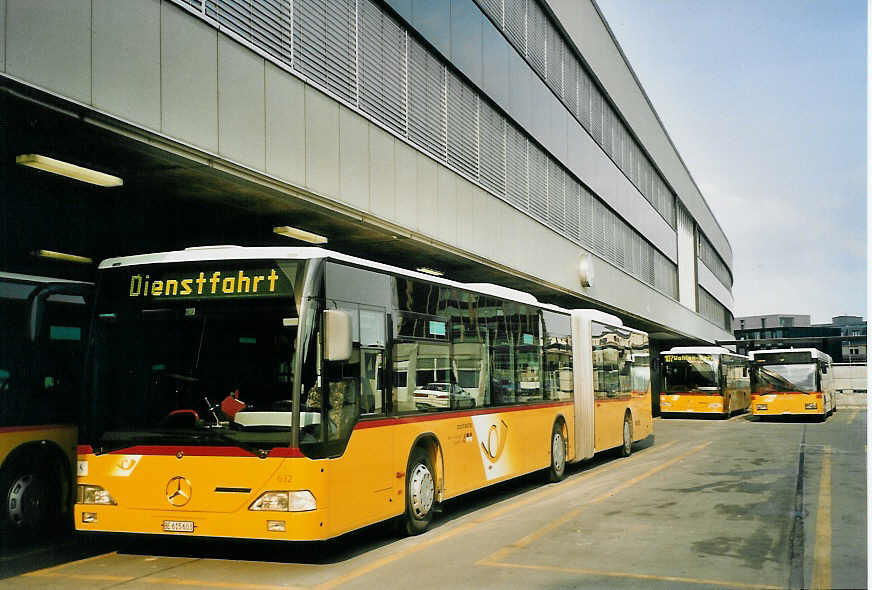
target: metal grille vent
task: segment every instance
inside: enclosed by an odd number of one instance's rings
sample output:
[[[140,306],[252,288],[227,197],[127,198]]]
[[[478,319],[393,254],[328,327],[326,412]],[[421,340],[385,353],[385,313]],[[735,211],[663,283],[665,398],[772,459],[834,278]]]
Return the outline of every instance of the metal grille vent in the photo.
[[[614,116],[611,108],[607,103],[603,103],[603,137],[602,144],[603,148],[610,157],[614,158],[614,145],[613,138]]]
[[[579,69],[579,104],[578,117],[580,122],[587,131],[591,133],[591,98],[592,82],[586,71]]]
[[[378,120],[383,122],[401,134],[406,135],[406,94],[407,88],[406,71],[406,33],[404,29],[370,0],[361,0],[359,15],[359,45],[360,107]]]
[[[593,206],[594,196],[584,187],[580,185],[579,200],[579,240],[589,247],[593,248],[594,237],[593,236]]]
[[[580,193],[581,187],[568,173],[565,177],[565,209],[566,231],[570,238],[577,240],[581,239],[579,230],[580,198]]]
[[[562,101],[564,97],[563,84],[563,73],[564,43],[558,31],[549,23],[547,30],[546,63],[547,63],[547,84]]]
[[[503,27],[503,4],[502,0],[478,0],[478,3],[482,9],[497,25],[499,27]]]
[[[452,72],[448,74],[448,99],[447,156],[448,162],[475,178],[478,176],[478,94],[461,79]]]
[[[564,69],[563,73],[564,79],[563,83],[564,89],[564,100],[568,108],[574,117],[578,118],[578,63],[571,55],[567,54],[564,60]]]
[[[479,104],[480,134],[480,181],[489,189],[502,196],[506,195],[506,171],[505,167],[506,157],[505,119],[494,109],[484,101],[480,99]]]
[[[556,229],[561,233],[566,233],[566,213],[564,191],[564,172],[562,168],[555,160],[548,158],[548,222],[551,227]]]
[[[529,212],[532,216],[544,222],[548,221],[548,156],[535,144],[528,142]]]
[[[596,142],[601,145],[603,144],[603,131],[602,122],[603,102],[602,97],[595,88],[591,95],[591,134]]]
[[[719,280],[723,285],[729,289],[732,287],[732,278],[727,266],[704,234],[698,232],[699,239],[698,248],[698,257],[706,266]]]
[[[504,0],[503,28],[508,38],[521,55],[526,55],[526,0]]]
[[[527,5],[527,56],[532,67],[544,79],[546,79],[546,43],[547,31],[549,24],[543,11],[535,0],[528,0]]]
[[[508,201],[524,211],[529,211],[528,181],[527,139],[523,133],[506,120],[506,174],[507,178],[506,195]]]
[[[441,158],[445,157],[446,148],[445,141],[446,111],[445,68],[438,59],[414,39],[409,38],[409,90],[408,94],[409,124],[409,139],[424,149]]]
[[[720,327],[729,331],[731,328],[729,319],[730,319],[729,310],[703,288],[698,285],[697,292],[698,310],[700,314]]]
[[[205,14],[218,21],[220,25],[227,28],[286,64],[290,65],[292,61],[291,40],[292,36],[291,23],[291,6],[289,0],[205,0]],[[202,3],[190,0],[186,0],[187,4],[200,8]]]
[[[357,104],[356,5],[355,0],[294,0],[294,68],[309,78],[351,103]]]

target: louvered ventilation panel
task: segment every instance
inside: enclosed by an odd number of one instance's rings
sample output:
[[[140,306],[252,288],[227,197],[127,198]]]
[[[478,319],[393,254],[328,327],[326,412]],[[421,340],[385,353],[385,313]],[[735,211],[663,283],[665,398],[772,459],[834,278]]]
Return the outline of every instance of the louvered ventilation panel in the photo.
[[[591,193],[584,187],[580,185],[579,200],[579,239],[588,249],[594,249],[593,226],[594,220],[593,203],[595,199]]]
[[[445,130],[446,118],[445,95],[445,67],[417,41],[409,36],[409,94],[408,98],[409,118],[409,138],[419,146],[441,159],[445,159]]]
[[[506,174],[507,178],[506,197],[508,201],[524,211],[529,211],[528,182],[527,146],[528,142],[524,134],[513,125],[506,120]]]
[[[594,139],[599,145],[603,145],[603,139],[602,135],[603,131],[602,119],[603,115],[603,99],[598,89],[592,87],[591,92],[591,133]]]
[[[294,68],[298,71],[350,103],[356,104],[357,100],[356,90],[357,86],[356,73],[356,2],[352,0],[296,0],[294,4]]]
[[[531,142],[528,146],[529,208],[529,213],[534,217],[542,221],[547,223],[548,217],[548,193],[547,189],[548,177],[548,155],[536,145]]]
[[[361,0],[359,14],[359,84],[360,108],[402,135],[406,135],[406,34],[404,29],[370,0]]]
[[[526,0],[504,0],[504,12],[503,29],[510,41],[522,56],[526,54]]]
[[[605,256],[606,251],[605,236],[606,212],[604,205],[597,198],[593,198],[592,203],[592,248],[601,256]]]
[[[544,79],[546,78],[546,40],[548,24],[544,12],[535,0],[528,0],[527,5],[527,56],[531,65],[536,72]]]
[[[476,0],[481,8],[496,24],[498,28],[502,28],[502,0]]]
[[[603,103],[603,138],[601,144],[603,148],[610,157],[613,157],[613,113],[611,107],[607,103]]]
[[[586,71],[580,68],[579,71],[579,80],[578,84],[579,90],[579,99],[578,116],[579,120],[585,129],[591,132],[591,97],[592,83],[590,78]]]
[[[480,137],[480,180],[484,186],[502,196],[506,193],[506,178],[505,121],[504,117],[482,99],[479,103]]]
[[[564,188],[564,172],[562,168],[556,161],[549,157],[548,160],[548,225],[559,233],[566,235],[566,218]]]
[[[579,231],[580,197],[580,192],[581,188],[578,182],[567,173],[565,176],[565,208],[566,230],[568,236],[572,239],[577,240],[581,239]]]
[[[447,157],[449,163],[473,177],[478,179],[478,95],[473,89],[454,73],[448,73],[448,134]]]
[[[578,118],[578,72],[579,66],[575,57],[567,51],[564,57],[564,102],[574,117]]]
[[[563,41],[559,33],[552,23],[546,21],[547,34],[546,51],[547,77],[547,82],[549,86],[556,95],[563,100],[564,95],[563,86],[563,62],[565,50]]]
[[[291,24],[291,8],[289,0],[206,0],[205,5],[206,14],[219,22],[221,26],[231,30],[274,57],[288,65],[292,64],[291,39],[292,35]],[[201,2],[185,0],[190,5],[200,8]]]

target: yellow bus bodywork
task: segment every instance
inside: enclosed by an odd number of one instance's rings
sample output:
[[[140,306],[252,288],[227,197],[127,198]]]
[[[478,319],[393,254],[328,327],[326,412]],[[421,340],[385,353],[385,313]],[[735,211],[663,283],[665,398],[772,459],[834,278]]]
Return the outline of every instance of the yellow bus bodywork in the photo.
[[[724,395],[717,394],[713,395],[705,393],[692,393],[660,394],[660,413],[688,413],[725,414],[725,402],[728,406],[727,413],[731,413],[748,409],[750,404],[750,391],[737,389],[730,391]]]
[[[752,401],[752,415],[766,416],[779,415],[824,415],[829,413],[834,406],[834,397],[832,393],[813,392],[809,393],[795,392],[780,392],[768,394],[757,394]],[[806,407],[814,404],[814,408]]]
[[[42,443],[42,441],[56,445],[67,458],[70,469],[70,473],[74,473],[76,452],[77,427],[70,425],[40,425],[36,426],[8,427],[0,427],[0,466],[17,449],[29,443]]]
[[[88,467],[80,467],[78,483],[103,486],[118,505],[75,505],[76,528],[80,530],[163,534],[165,521],[193,522],[193,532],[174,533],[201,536],[296,540],[322,540],[399,515],[405,511],[405,474],[411,448],[423,436],[434,437],[433,457],[439,501],[549,466],[553,423],[562,417],[569,453],[567,459],[572,460],[574,424],[571,401],[531,408],[515,407],[483,413],[461,412],[447,416],[433,415],[387,418],[357,423],[342,457],[315,460],[303,457],[221,456],[221,448],[175,447],[133,447],[120,453],[93,454],[85,450],[77,459]],[[308,490],[316,497],[317,509],[309,512],[279,512],[253,511],[248,508],[264,491]],[[178,508],[168,501],[170,480],[181,475],[191,485],[190,501]],[[285,532],[267,531],[267,521],[285,520]],[[94,521],[83,522],[87,512]]]

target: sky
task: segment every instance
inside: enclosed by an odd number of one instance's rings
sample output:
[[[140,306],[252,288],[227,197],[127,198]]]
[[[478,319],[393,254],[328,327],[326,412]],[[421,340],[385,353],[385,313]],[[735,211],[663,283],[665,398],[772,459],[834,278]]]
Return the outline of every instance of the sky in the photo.
[[[811,315],[812,323],[828,323],[834,315],[865,315],[867,307],[866,148],[866,1],[860,0],[596,0],[665,127],[733,247],[734,316],[783,313]]]

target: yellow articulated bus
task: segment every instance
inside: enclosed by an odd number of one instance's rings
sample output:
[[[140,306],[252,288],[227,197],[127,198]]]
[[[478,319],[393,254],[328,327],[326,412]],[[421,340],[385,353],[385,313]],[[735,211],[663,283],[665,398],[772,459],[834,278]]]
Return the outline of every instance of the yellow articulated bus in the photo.
[[[101,263],[90,361],[91,385],[78,460],[77,528],[81,530],[287,540],[321,540],[398,516],[409,535],[426,530],[438,502],[523,474],[543,470],[553,482],[564,477],[566,464],[614,447],[629,455],[633,443],[652,434],[650,394],[645,371],[634,371],[634,363],[647,363],[648,335],[625,327],[612,315],[541,304],[528,294],[487,284],[462,284],[316,248],[260,248],[214,247],[113,259]]]
[[[734,412],[747,410],[750,403],[750,383],[748,358],[719,347],[699,346],[695,347],[675,347],[661,354],[662,358],[663,388],[660,397],[660,410],[663,415],[678,414],[712,414],[727,418]]]
[[[78,416],[86,329],[89,319],[87,304],[93,288],[90,284],[37,276],[1,272],[0,277],[0,502],[0,538],[7,541],[45,533],[65,521],[69,523],[72,507],[77,430],[75,424]]]
[[[752,365],[752,415],[757,416],[792,415],[814,415],[823,420],[836,410],[835,391],[831,369],[832,361],[830,356],[816,349],[806,348],[802,349],[762,350],[749,352]]]

